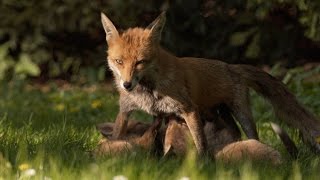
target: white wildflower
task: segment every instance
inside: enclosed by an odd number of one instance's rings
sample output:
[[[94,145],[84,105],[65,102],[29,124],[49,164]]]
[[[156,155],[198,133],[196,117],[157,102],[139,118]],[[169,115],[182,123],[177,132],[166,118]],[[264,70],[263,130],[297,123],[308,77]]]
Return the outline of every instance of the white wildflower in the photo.
[[[178,180],[190,180],[190,178],[185,176],[183,177],[182,177]]]
[[[52,178],[46,176],[45,175],[44,180],[52,180]]]
[[[26,169],[28,170],[24,170],[22,173],[22,177],[29,177],[37,175],[36,174],[36,170],[34,169]]]
[[[128,178],[126,176],[122,175],[118,175],[116,176],[115,177],[114,175],[113,180],[128,180]]]

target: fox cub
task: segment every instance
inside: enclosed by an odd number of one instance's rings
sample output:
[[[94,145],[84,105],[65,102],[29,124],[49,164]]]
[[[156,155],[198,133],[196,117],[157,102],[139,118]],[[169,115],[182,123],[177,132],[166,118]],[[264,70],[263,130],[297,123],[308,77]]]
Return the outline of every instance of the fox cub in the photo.
[[[101,141],[93,153],[94,156],[98,158],[100,156],[134,152],[138,150],[154,151],[166,156],[173,154],[179,156],[185,155],[188,150],[188,140],[190,137],[190,133],[184,121],[174,116],[172,116],[166,120],[166,126],[161,128],[159,125],[159,119],[157,119],[151,124],[144,123],[132,120],[128,120],[127,134],[120,140],[115,140],[109,139],[114,129],[114,123],[107,123],[101,124],[98,128],[100,131],[106,138]],[[282,162],[282,158],[279,152],[271,147],[256,140],[247,140],[241,141],[240,134],[236,133],[237,129],[230,129],[227,125],[217,124],[217,121],[221,121],[221,118],[215,118],[213,122],[205,121],[204,129],[206,137],[208,141],[209,156],[227,163],[232,162],[237,162],[245,160],[256,161],[267,161],[273,164],[278,164]]]

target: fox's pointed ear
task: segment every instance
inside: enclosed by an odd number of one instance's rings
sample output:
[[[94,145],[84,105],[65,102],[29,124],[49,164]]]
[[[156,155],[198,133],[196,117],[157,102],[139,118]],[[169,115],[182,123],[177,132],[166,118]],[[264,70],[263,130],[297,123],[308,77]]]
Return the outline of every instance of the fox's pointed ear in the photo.
[[[172,152],[173,150],[171,143],[170,145],[166,144],[164,147],[164,152],[163,156],[167,156],[171,154],[172,153],[174,152]]]
[[[107,137],[111,137],[112,135],[113,130],[114,126],[114,123],[106,122],[108,123],[103,123],[96,125],[97,130],[104,136]]]
[[[110,20],[105,14],[101,12],[101,21],[106,34],[106,38],[107,42],[110,42],[110,40],[115,38],[120,36],[119,35],[119,34],[117,30],[113,24]]]
[[[151,31],[151,38],[156,41],[160,41],[161,37],[162,30],[165,24],[166,20],[166,13],[165,11],[161,13],[147,28],[148,29]]]

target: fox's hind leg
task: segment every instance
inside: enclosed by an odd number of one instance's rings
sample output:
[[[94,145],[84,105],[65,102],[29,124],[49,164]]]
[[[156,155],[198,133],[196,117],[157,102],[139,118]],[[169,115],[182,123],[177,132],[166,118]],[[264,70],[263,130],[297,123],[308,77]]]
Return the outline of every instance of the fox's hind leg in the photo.
[[[233,102],[229,105],[232,112],[235,117],[240,124],[247,137],[250,139],[254,139],[258,140],[259,139],[255,123],[254,123],[251,110],[250,107],[250,103],[248,93],[248,88],[244,87],[237,89]]]

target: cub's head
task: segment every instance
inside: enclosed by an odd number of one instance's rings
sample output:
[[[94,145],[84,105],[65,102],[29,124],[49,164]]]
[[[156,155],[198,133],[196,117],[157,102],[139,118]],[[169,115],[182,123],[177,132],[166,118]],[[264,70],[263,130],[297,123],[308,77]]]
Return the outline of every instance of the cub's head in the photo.
[[[101,13],[101,18],[104,29],[106,33],[106,39],[108,46],[108,63],[109,67],[113,72],[116,77],[117,83],[122,88],[127,91],[131,91],[147,73],[151,71],[155,65],[156,50],[158,46],[159,42],[161,38],[161,32],[165,23],[165,13],[163,13],[146,28],[131,28],[127,30],[120,34],[119,33],[111,21],[107,17],[105,14]]]

